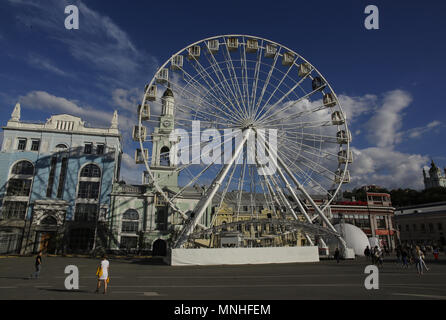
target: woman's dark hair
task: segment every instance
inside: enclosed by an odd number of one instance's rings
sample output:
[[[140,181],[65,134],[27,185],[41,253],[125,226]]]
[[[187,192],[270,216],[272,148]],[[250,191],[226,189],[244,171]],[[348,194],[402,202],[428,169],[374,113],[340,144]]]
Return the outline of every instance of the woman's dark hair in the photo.
[[[103,254],[102,257],[104,259],[106,259],[107,258],[105,254]]]

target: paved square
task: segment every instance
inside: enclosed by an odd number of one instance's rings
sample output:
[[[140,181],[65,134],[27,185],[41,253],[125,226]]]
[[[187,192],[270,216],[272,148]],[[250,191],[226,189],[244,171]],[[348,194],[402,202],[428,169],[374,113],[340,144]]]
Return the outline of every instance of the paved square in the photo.
[[[380,290],[366,290],[364,286],[365,275],[364,268],[370,263],[363,258],[352,261],[342,261],[338,264],[331,260],[315,263],[293,264],[192,267],[173,267],[159,264],[155,259],[110,259],[110,271],[111,277],[108,295],[95,294],[96,278],[96,267],[99,260],[84,258],[44,257],[41,278],[37,280],[28,280],[29,275],[34,271],[34,257],[0,258],[0,299],[116,299],[223,300],[245,299],[256,300],[332,299],[446,299],[446,260],[443,256],[438,263],[428,259],[427,264],[430,270],[421,276],[417,275],[415,266],[403,270],[392,257],[387,257],[383,267],[380,271]],[[64,286],[65,277],[64,270],[67,265],[77,265],[80,275],[79,290],[67,291]]]

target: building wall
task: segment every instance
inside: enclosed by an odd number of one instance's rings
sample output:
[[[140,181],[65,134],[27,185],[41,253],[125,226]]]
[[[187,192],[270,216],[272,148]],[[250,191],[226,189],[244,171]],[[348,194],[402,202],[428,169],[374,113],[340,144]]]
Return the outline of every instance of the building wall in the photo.
[[[398,228],[401,242],[406,243],[432,245],[442,247],[446,247],[446,202],[440,203],[428,204],[402,208],[398,208],[395,217],[395,222]]]
[[[20,245],[23,252],[38,248],[34,241],[38,242],[43,229],[56,234],[63,229],[64,234],[59,236],[65,237],[68,232],[67,226],[80,227],[73,222],[76,203],[78,199],[78,190],[80,170],[86,165],[91,163],[97,165],[101,171],[99,200],[95,203],[110,215],[110,197],[113,183],[117,176],[121,154],[120,138],[118,130],[88,128],[84,127],[81,119],[67,115],[52,116],[45,124],[39,124],[23,123],[19,120],[9,121],[7,126],[3,128],[4,138],[0,155],[0,233],[15,232],[21,235]],[[34,164],[34,172],[27,211],[24,219],[5,219],[2,215],[5,196],[12,166],[22,160],[28,160]],[[58,209],[64,207],[62,226],[39,226],[40,220],[36,218],[35,209],[38,205],[40,212],[47,210],[48,215],[60,219],[53,211],[55,205]],[[62,158],[67,158],[67,168],[61,196],[57,196],[62,166]],[[47,196],[47,192],[53,156],[57,158],[51,195]],[[72,131],[54,129],[55,120],[65,120],[70,121]],[[27,144],[25,150],[18,150],[18,138],[27,138]],[[84,154],[85,143],[93,143],[92,154]],[[32,140],[40,140],[40,145],[38,151],[31,151]],[[97,147],[101,143],[105,148],[103,154],[97,154]],[[90,222],[88,227],[96,226],[96,222]],[[63,144],[66,148],[60,149],[55,146]]]

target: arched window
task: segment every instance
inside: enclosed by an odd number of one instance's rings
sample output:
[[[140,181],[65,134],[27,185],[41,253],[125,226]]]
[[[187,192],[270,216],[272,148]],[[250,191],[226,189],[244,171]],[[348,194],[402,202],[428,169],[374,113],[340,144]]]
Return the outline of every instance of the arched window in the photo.
[[[139,215],[137,211],[133,209],[129,209],[123,214],[122,221],[122,230],[121,228],[122,233],[130,233],[135,234],[138,232],[139,226]]]
[[[57,152],[61,152],[64,151],[68,149],[67,145],[63,144],[57,144],[55,148],[56,153]]]
[[[126,220],[139,220],[139,215],[137,211],[133,209],[128,209],[123,215],[123,219]]]
[[[57,221],[54,217],[50,216],[47,216],[41,221],[41,225],[57,225]]]
[[[11,174],[24,175],[33,175],[34,173],[34,166],[31,162],[27,161],[20,161],[14,165],[11,171]]]
[[[161,148],[160,153],[160,165],[163,166],[170,166],[170,156],[169,158],[170,149],[167,147],[165,146]]]
[[[80,177],[93,178],[99,178],[101,177],[101,173],[100,169],[97,165],[93,164],[88,164],[82,169]]]

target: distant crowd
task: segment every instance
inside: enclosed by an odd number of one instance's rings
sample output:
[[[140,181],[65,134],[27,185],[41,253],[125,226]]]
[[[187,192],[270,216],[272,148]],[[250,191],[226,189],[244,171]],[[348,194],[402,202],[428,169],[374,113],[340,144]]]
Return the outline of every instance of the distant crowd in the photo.
[[[432,251],[435,260],[438,260],[439,254],[439,249],[432,247],[428,248],[425,246],[421,246],[415,245],[407,244],[405,245],[398,245],[395,250],[397,259],[397,263],[401,264],[403,268],[409,268],[410,265],[415,265],[417,269],[418,274],[422,275],[424,271],[430,271],[426,264],[425,259],[427,251]],[[377,265],[379,267],[383,267],[384,258],[384,254],[390,256],[390,251],[386,247],[383,249],[377,246],[371,248],[370,249],[368,245],[364,251],[364,255],[371,260],[373,264]]]

